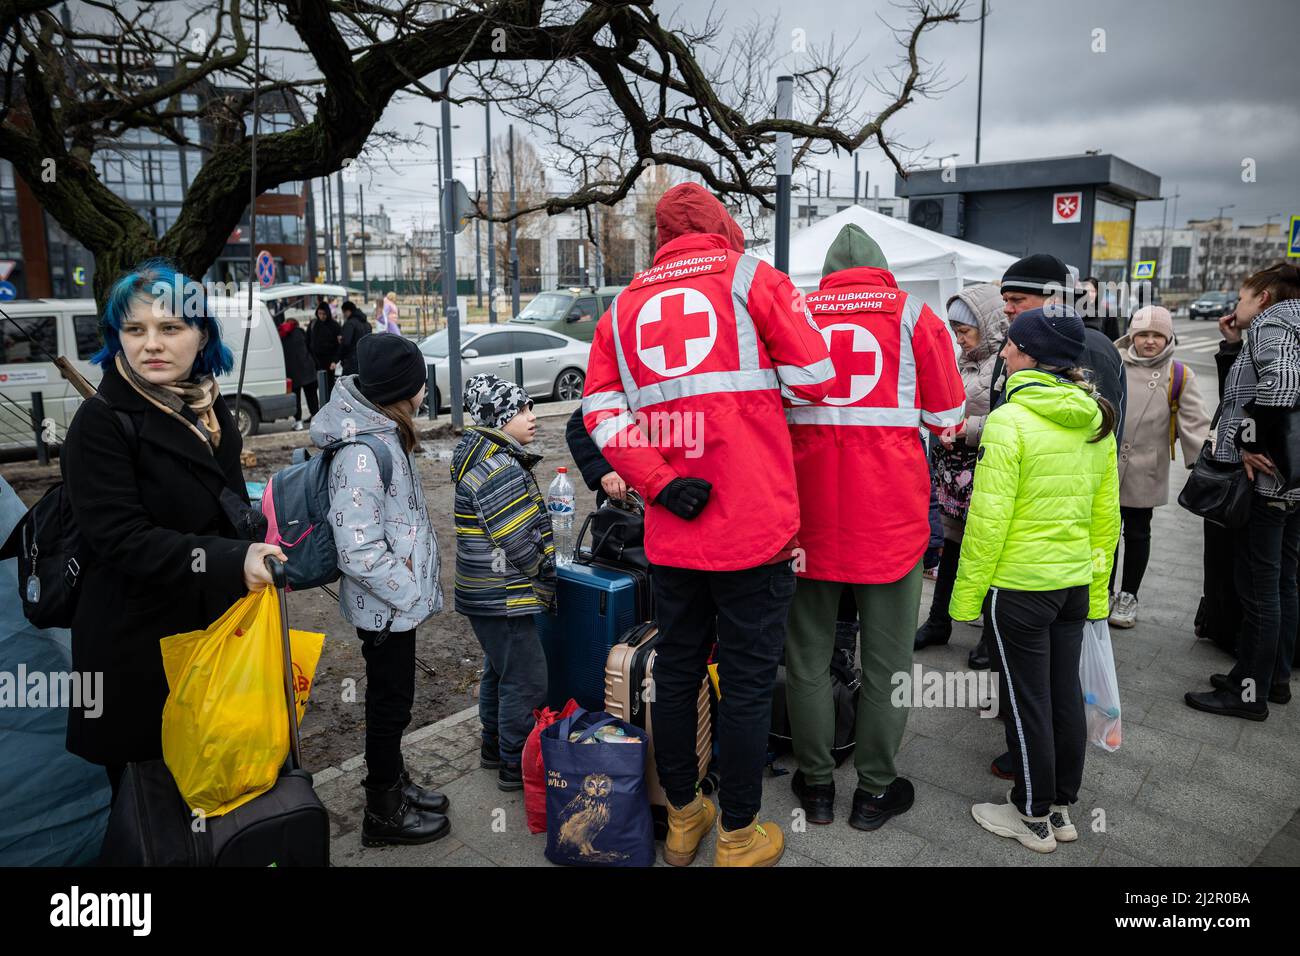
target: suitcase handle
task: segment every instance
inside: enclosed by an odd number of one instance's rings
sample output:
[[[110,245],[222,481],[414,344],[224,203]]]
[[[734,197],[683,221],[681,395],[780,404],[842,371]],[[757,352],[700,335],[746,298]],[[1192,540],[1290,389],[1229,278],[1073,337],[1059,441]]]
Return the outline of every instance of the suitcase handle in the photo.
[[[291,770],[301,769],[300,741],[293,681],[291,648],[287,615],[287,602],[286,593],[287,575],[283,564],[268,554],[263,560],[270,574],[278,596],[281,624],[281,639],[283,674],[283,682],[289,727],[289,746],[288,763]]]

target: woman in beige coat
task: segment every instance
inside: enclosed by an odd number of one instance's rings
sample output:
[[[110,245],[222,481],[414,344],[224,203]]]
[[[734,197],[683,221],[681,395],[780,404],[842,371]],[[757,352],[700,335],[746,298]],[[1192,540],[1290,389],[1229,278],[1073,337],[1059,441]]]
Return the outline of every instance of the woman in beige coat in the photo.
[[[1154,508],[1167,504],[1170,462],[1174,459],[1174,445],[1181,443],[1184,466],[1191,468],[1209,433],[1209,416],[1192,368],[1174,359],[1175,339],[1170,311],[1153,305],[1135,311],[1127,334],[1116,342],[1126,369],[1128,393],[1123,438],[1118,457],[1124,556],[1120,592],[1115,598],[1109,623],[1120,628],[1132,627],[1136,620],[1139,587],[1150,556],[1150,524]],[[1119,567],[1118,548],[1110,584],[1114,590],[1115,567]]]

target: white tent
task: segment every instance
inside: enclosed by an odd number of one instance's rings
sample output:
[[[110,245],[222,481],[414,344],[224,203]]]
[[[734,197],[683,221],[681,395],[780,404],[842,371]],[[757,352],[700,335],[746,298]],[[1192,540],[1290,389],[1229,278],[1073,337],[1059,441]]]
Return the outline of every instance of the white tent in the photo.
[[[880,246],[900,287],[905,291],[922,299],[940,316],[944,316],[946,300],[967,284],[999,281],[1015,257],[877,213],[860,206],[850,207],[793,235],[790,242],[789,273],[796,286],[805,290],[817,289],[827,251],[842,228],[849,223],[857,224]],[[771,243],[748,250],[768,263],[773,261]]]

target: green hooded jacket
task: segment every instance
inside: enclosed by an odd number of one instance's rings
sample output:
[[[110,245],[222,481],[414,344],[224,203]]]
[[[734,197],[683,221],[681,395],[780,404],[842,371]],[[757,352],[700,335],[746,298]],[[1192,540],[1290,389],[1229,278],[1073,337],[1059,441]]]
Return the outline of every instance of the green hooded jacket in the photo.
[[[955,621],[978,618],[986,592],[992,587],[1029,591],[1046,591],[1081,585],[1090,586],[1089,619],[1105,619],[1109,614],[1108,582],[1120,528],[1116,446],[1113,436],[1091,443],[1101,423],[1101,409],[1083,388],[1036,368],[1015,372],[1007,381],[1008,400],[988,416],[983,433],[950,613]]]

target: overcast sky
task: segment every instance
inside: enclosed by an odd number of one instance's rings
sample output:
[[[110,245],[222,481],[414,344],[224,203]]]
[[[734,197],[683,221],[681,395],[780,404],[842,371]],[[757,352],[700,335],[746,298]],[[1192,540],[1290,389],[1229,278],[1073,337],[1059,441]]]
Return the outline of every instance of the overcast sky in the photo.
[[[989,0],[986,26],[981,160],[996,161],[1076,154],[1092,148],[1113,153],[1160,176],[1171,218],[1177,190],[1177,219],[1212,217],[1220,205],[1236,205],[1225,214],[1243,222],[1278,221],[1300,213],[1300,55],[1297,45],[1300,5],[1294,0]],[[936,158],[956,151],[958,164],[973,162],[980,28],[974,22],[936,27],[923,38],[926,59],[941,67],[951,89],[937,99],[917,101],[898,114],[889,128],[891,136]],[[899,49],[876,15],[898,24],[904,19],[896,8],[881,0],[719,0],[727,24],[741,24],[755,16],[781,16],[779,35],[788,43],[794,29],[804,29],[810,44],[856,40],[855,51],[871,64],[888,65]],[[405,164],[401,177],[376,171],[367,192],[389,209],[397,225],[433,217],[435,172],[427,150],[396,155]],[[482,108],[453,109],[458,176],[472,182],[471,156],[483,154]],[[895,192],[892,168],[876,148],[861,151],[860,166],[883,195]],[[819,158],[818,164],[831,171],[835,193],[851,193],[852,158]],[[403,126],[416,119],[438,121],[428,103],[408,103],[393,108],[385,121]],[[1149,202],[1138,205],[1138,223],[1160,225],[1163,203]],[[1255,183],[1243,182],[1243,159],[1255,160]],[[885,101],[872,92],[862,106],[872,111]],[[966,16],[977,19],[980,0],[967,0]],[[791,53],[786,68],[799,69],[798,54]],[[692,16],[689,4],[678,15]]]
[[[1139,203],[1138,225],[1160,225],[1163,210],[1172,218],[1177,190],[1177,221],[1214,216],[1220,204],[1235,206],[1225,214],[1241,222],[1284,221],[1300,211],[1300,0],[987,0],[981,160],[1000,161],[1077,154],[1092,148],[1115,154],[1158,175],[1168,201]],[[956,152],[958,164],[974,161],[980,0],[966,0],[966,23],[938,26],[923,37],[922,53],[932,65],[941,66],[950,89],[937,99],[916,101],[894,117],[887,129],[892,138],[935,158]],[[736,30],[757,17],[779,16],[778,42],[789,48],[794,30],[803,30],[810,45],[854,43],[852,59],[866,58],[865,70],[891,65],[901,49],[879,18],[901,25],[908,17],[888,0],[714,0],[725,27]],[[375,165],[358,178],[365,186],[368,212],[383,203],[399,230],[436,224],[436,187],[432,135],[424,147],[392,151],[398,172]],[[454,108],[456,175],[473,188],[473,158],[484,154],[483,107]],[[436,106],[410,97],[389,106],[382,126],[413,132],[415,121],[440,122]],[[873,192],[895,193],[894,171],[876,147],[867,147],[858,155]],[[852,156],[818,158],[837,194],[852,194]],[[662,20],[699,23],[705,12],[699,1],[655,4]],[[297,37],[286,24],[275,24],[263,33],[271,43],[297,44]],[[774,74],[807,67],[808,58],[792,51]],[[301,75],[301,63],[284,54],[270,54],[289,75]],[[872,91],[859,106],[868,116],[888,100]],[[1243,182],[1243,160],[1254,160],[1254,182]],[[504,119],[496,113],[493,132],[504,133]],[[96,16],[74,3],[77,18]]]

